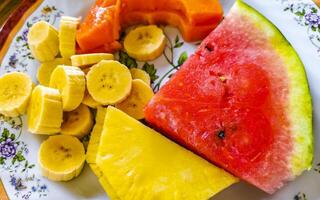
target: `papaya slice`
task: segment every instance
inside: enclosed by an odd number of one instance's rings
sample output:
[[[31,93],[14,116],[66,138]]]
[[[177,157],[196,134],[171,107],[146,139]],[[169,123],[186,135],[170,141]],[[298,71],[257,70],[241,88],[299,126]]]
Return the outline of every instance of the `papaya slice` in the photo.
[[[101,46],[91,49],[81,49],[78,45],[76,49],[76,54],[80,54],[97,53],[112,53],[121,49],[122,48],[122,44],[121,43],[117,41],[113,41],[113,42],[105,44]]]
[[[78,52],[92,53],[97,52],[112,52],[118,49],[119,45],[116,43],[119,39],[119,33],[121,28],[136,24],[167,24],[177,26],[182,33],[183,38],[187,41],[195,41],[203,39],[206,36],[215,28],[222,19],[223,11],[221,6],[218,0],[159,0],[155,1],[133,0],[97,0],[90,10],[85,19],[81,24],[79,29],[77,32],[77,42],[80,48]]]
[[[192,41],[196,41],[201,40],[207,36],[217,25],[213,23],[206,25],[192,25],[186,22],[183,17],[176,12],[162,11],[157,11],[153,12],[130,12],[122,15],[121,19],[121,23],[123,28],[133,25],[142,24],[169,24],[179,28],[184,40],[192,42]]]
[[[119,18],[120,0],[98,0],[91,8],[84,21],[81,23],[76,35],[77,42],[81,49],[85,51],[88,50],[95,49],[104,45],[104,44],[108,44],[113,42],[119,39],[119,33],[120,29],[119,22]]]
[[[178,15],[184,16],[184,19],[187,19],[188,22],[193,25],[207,25],[211,23],[217,23],[217,21],[220,21],[223,13],[222,7],[219,2],[220,1],[214,0],[196,0],[198,1],[190,0],[159,0],[155,1],[135,0],[122,0],[122,9],[126,12],[144,12],[163,11],[176,12],[180,14]]]

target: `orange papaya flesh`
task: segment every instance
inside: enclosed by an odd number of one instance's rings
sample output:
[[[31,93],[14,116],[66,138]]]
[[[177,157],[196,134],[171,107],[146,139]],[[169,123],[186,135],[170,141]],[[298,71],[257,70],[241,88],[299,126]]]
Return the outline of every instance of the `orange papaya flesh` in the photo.
[[[132,25],[145,24],[167,24],[178,27],[185,41],[191,42],[201,40],[207,36],[218,24],[201,25],[197,26],[191,25],[185,21],[183,17],[177,13],[173,12],[163,11],[157,11],[155,12],[134,12],[126,13],[121,15],[121,19],[122,29]]]
[[[119,20],[119,15],[120,3],[117,2],[120,0],[114,1],[116,0],[98,0],[90,9],[86,17],[82,23],[81,23],[76,36],[77,42],[81,49],[86,50],[93,49],[115,41],[119,39],[119,33],[120,29]]]
[[[136,0],[122,0],[122,6],[121,10],[125,12],[134,12],[139,11],[143,12],[160,11],[164,11],[177,12],[182,15],[184,15],[190,24],[195,25],[207,25],[211,23],[215,23],[219,22],[222,18],[223,14],[223,10],[221,5],[218,0],[158,0],[154,1]]]
[[[121,6],[122,0],[114,0],[115,2],[115,10],[113,24],[113,31],[114,41],[119,40],[120,38],[121,27],[120,22],[120,18]]]
[[[77,52],[94,52],[98,51],[107,52],[115,52],[119,47],[116,42],[119,38],[120,29],[135,24],[167,24],[177,26],[180,30],[183,36],[186,41],[195,41],[203,39],[206,36],[215,28],[222,19],[223,12],[218,0],[196,0],[196,4],[194,0],[158,0],[154,1],[136,0],[97,0],[90,10],[83,23],[82,22],[77,33],[77,42],[80,48]]]
[[[76,49],[76,54],[80,54],[97,53],[114,53],[114,52],[119,50],[122,49],[122,45],[121,43],[117,41],[113,41],[113,42],[105,44],[96,48],[90,49],[85,50],[80,48],[78,45]]]

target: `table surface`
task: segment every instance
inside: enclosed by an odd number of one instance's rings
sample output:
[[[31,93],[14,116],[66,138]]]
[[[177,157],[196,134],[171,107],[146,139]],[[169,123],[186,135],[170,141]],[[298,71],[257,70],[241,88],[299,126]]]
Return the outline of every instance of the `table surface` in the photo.
[[[0,0],[1,1],[3,1],[0,4],[0,35],[2,32],[3,26],[7,23],[9,18],[13,15],[13,13],[17,8],[18,10],[19,5],[23,4],[23,2],[29,1],[31,0]],[[3,185],[0,178],[0,200],[9,200]],[[315,3],[319,6],[320,6],[320,0],[314,0]]]

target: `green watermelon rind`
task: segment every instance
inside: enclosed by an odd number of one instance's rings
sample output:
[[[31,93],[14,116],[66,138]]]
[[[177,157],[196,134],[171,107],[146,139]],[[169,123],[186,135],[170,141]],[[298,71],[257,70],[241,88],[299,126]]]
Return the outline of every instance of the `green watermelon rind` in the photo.
[[[240,13],[247,16],[258,28],[268,35],[270,42],[282,60],[287,69],[289,84],[289,103],[287,111],[293,139],[293,151],[290,159],[292,174],[296,176],[300,175],[303,171],[312,167],[313,157],[313,145],[312,122],[312,102],[306,74],[303,63],[301,61],[298,55],[291,45],[277,28],[267,19],[250,6],[239,0],[236,2],[235,9]]]

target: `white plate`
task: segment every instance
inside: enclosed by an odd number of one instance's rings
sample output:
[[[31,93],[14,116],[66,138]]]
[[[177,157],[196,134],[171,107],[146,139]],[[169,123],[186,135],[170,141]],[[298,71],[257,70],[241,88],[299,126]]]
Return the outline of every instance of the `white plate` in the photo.
[[[319,153],[320,142],[318,136],[320,120],[319,116],[320,106],[320,26],[320,11],[313,2],[306,0],[270,0],[266,1],[256,0],[246,0],[247,3],[257,9],[277,26],[297,51],[305,66],[313,98],[314,116],[315,158],[313,169],[305,173],[273,195],[268,195],[245,183],[236,184],[215,196],[214,200],[250,200],[311,200],[320,199],[320,174]],[[0,160],[0,175],[10,199],[48,199],[52,200],[108,199],[105,193],[87,165],[80,176],[74,180],[65,183],[53,182],[41,177],[37,161],[37,154],[40,143],[47,137],[34,135],[26,132],[25,117],[12,119],[1,117],[0,126],[0,138],[5,137],[6,133],[15,139],[5,148],[11,148],[13,156]],[[0,74],[12,71],[22,71],[28,73],[36,82],[36,73],[39,63],[31,58],[26,45],[26,34],[29,26],[39,20],[44,19],[57,26],[61,15],[80,16],[84,15],[93,1],[85,0],[70,0],[66,1],[56,0],[46,0],[26,19],[25,23],[17,33],[1,64]],[[165,82],[168,75],[174,72],[173,68],[162,55],[157,61],[152,62],[156,67],[159,78],[155,81],[155,85]],[[197,45],[184,43],[181,47],[173,49],[174,58],[172,62],[177,63],[180,55],[185,51],[189,56],[194,50]],[[177,35],[182,40],[178,31],[171,27],[166,27],[165,32],[174,44]],[[234,0],[221,0],[226,14]],[[170,60],[170,49],[166,53]],[[311,22],[307,20],[315,19]]]

